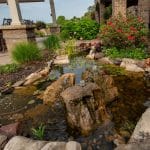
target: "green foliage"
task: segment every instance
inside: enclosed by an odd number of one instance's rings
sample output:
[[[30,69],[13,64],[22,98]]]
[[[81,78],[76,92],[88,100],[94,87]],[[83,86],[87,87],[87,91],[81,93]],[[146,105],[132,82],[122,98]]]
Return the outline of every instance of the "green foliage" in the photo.
[[[145,59],[147,56],[146,52],[142,49],[140,48],[123,49],[118,49],[115,47],[113,48],[109,48],[105,50],[104,51],[106,55],[112,58],[125,58],[140,59]]]
[[[11,73],[17,72],[20,68],[21,67],[17,64],[16,64],[12,63],[14,64],[0,65],[0,74]]]
[[[107,7],[106,8],[104,12],[104,16],[103,16],[105,20],[109,19],[112,15],[112,5],[110,5]]]
[[[38,30],[36,31],[35,32],[36,36],[39,37],[44,37],[45,35],[42,31]]]
[[[60,48],[60,41],[58,37],[59,36],[54,35],[50,35],[44,42],[45,47],[49,50],[53,52],[57,49]]]
[[[46,28],[46,23],[45,23],[42,21],[37,21],[35,25],[36,25],[36,29],[38,29],[38,30]]]
[[[42,140],[43,140],[44,136],[45,128],[45,126],[41,124],[37,129],[33,128],[31,129],[32,133],[37,139]]]
[[[64,24],[66,20],[65,17],[66,16],[59,16],[57,19],[57,24],[61,26],[62,25]]]
[[[71,38],[79,39],[82,38],[86,40],[90,40],[96,38],[97,35],[99,31],[99,24],[94,21],[90,19],[83,18],[81,19],[77,18],[73,18],[75,19],[67,20],[66,21],[63,25],[61,29],[61,37],[65,38],[62,40],[65,40]]]
[[[139,48],[143,48],[147,46],[147,36],[148,32],[146,28],[144,23],[141,18],[138,18],[133,16],[129,16],[126,18],[125,18],[121,16],[117,16],[119,17],[109,19],[107,22],[107,24],[101,25],[100,32],[100,37],[102,40],[104,46],[108,48],[118,47],[116,48],[121,49]]]
[[[32,61],[39,60],[41,57],[40,51],[36,44],[31,42],[23,42],[16,44],[16,46],[14,48],[12,52],[12,56],[13,60],[19,63],[27,63]]]
[[[131,135],[135,127],[135,124],[129,121],[126,121],[123,125],[121,129],[124,130],[128,131]]]
[[[74,56],[76,53],[76,45],[75,44],[76,40],[72,39],[74,40],[68,40],[65,47],[65,53],[70,57]]]

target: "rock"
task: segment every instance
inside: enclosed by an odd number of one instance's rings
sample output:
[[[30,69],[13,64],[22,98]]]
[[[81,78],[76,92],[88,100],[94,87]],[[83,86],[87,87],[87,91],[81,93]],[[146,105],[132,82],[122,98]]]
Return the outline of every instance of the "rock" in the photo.
[[[150,138],[150,108],[148,108],[143,114],[139,121],[138,122],[132,135],[129,142],[130,143],[137,141],[145,140],[146,139]]]
[[[136,142],[127,144],[123,144],[119,145],[116,149],[115,147],[115,150],[149,150],[150,148],[150,139],[147,139],[147,140],[140,142]]]
[[[149,71],[145,71],[144,75],[144,79],[146,86],[146,87],[150,88],[150,72]]]
[[[145,61],[145,67],[150,67],[150,58],[147,58]]]
[[[30,100],[28,103],[28,105],[31,105],[35,103],[35,100]]]
[[[122,58],[122,64],[121,62],[120,67],[124,67],[127,71],[139,72],[143,72],[145,70],[143,68],[139,67],[140,65],[139,66],[136,64],[139,64],[139,61],[131,59],[124,58],[123,60]]]
[[[11,139],[10,140],[6,145],[4,148],[4,150],[81,150],[81,147],[79,143],[73,141],[67,142],[69,143],[63,142],[54,142],[42,141],[34,140],[20,136],[16,136]]]
[[[101,122],[100,110],[102,106],[100,102],[100,99],[97,99],[95,98],[93,93],[94,91],[99,89],[99,87],[94,83],[88,83],[83,87],[76,85],[72,87],[67,88],[64,92],[61,93],[61,95],[65,104],[66,108],[67,116],[67,120],[71,128],[77,130],[83,134],[84,135],[88,135],[91,130],[93,130],[96,125]]]
[[[78,143],[74,141],[71,141],[66,144],[66,149],[64,150],[81,150],[81,145]]]
[[[64,142],[50,142],[46,144],[41,150],[67,150],[66,147],[66,143]],[[75,148],[75,150],[76,150],[76,149]]]
[[[27,85],[31,85],[32,84],[36,81],[42,78],[42,75],[40,73],[36,72],[31,74],[24,80],[26,80],[24,84],[26,86]]]
[[[75,74],[71,73],[66,73],[68,74],[65,74],[58,79],[58,80],[54,82],[48,87],[47,88],[43,95],[43,100],[45,104],[52,103],[54,103],[58,98],[61,92],[65,89],[69,87],[74,85],[75,83]]]
[[[99,63],[104,64],[113,64],[113,61],[111,60],[107,57],[102,57],[104,58],[98,59]]]
[[[35,141],[24,137],[18,136],[16,136],[11,139],[10,140],[6,145],[4,148],[4,150],[41,150],[47,142],[43,141]]]
[[[139,72],[144,72],[144,69],[143,69],[139,67],[135,64],[130,64],[126,65],[125,69],[128,71]]]
[[[122,59],[116,59],[113,61],[113,65],[114,64],[118,66],[120,66],[120,65],[122,61]]]
[[[18,123],[15,123],[3,126],[0,128],[0,133],[1,133],[9,137],[17,135],[20,131],[19,132],[20,128],[20,123],[16,122]]]
[[[15,87],[13,88],[21,86],[24,84],[25,80],[19,80],[21,81],[17,81],[15,84],[14,83],[12,87]]]
[[[4,144],[5,145],[7,140],[7,136],[0,134],[0,149],[4,148]]]
[[[60,55],[62,56],[57,56],[55,60],[54,61],[55,66],[56,65],[60,65],[69,64],[70,63],[69,59],[67,55]]]
[[[104,57],[104,54],[102,53],[95,53],[94,59],[96,59],[96,60]]]

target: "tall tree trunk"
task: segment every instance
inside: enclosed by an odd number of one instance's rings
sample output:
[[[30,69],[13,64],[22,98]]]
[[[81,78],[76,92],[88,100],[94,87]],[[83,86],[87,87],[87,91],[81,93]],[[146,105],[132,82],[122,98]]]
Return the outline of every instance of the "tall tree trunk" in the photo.
[[[51,13],[53,24],[56,25],[56,16],[55,7],[54,0],[50,0],[50,3]]]

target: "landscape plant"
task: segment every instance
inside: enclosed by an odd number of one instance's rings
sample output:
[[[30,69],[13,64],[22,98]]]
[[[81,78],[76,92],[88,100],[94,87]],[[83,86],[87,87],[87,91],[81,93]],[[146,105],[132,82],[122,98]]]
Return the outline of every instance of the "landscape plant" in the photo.
[[[56,35],[51,35],[43,42],[45,46],[45,48],[46,48],[52,52],[56,52],[54,51],[58,49],[59,47],[60,49],[60,40],[58,36]]]
[[[113,57],[120,57],[139,58],[143,59],[142,58],[146,57],[145,50],[147,47],[147,39],[148,31],[146,27],[145,26],[144,22],[141,18],[132,16],[127,16],[129,17],[125,18],[120,15],[118,17],[109,19],[106,24],[101,25],[100,30],[100,37],[105,50],[106,50],[106,54],[110,55]]]
[[[14,63],[12,64],[0,65],[0,74],[11,73],[17,72],[20,68],[21,67],[17,64]]]
[[[72,38],[77,39],[81,39],[81,38],[86,40],[90,40],[96,38],[98,33],[99,33],[99,25],[96,21],[86,18],[73,18],[75,19],[67,20],[66,20],[65,24],[64,22],[61,28],[61,33],[60,35],[63,40],[69,39]]]
[[[37,45],[35,44],[37,43],[29,42],[22,42],[17,44],[16,44],[13,50],[12,51],[12,57],[15,62],[16,60],[16,62],[21,64],[26,63],[33,61],[39,60],[41,58],[41,54],[39,49]]]
[[[43,140],[44,137],[45,127],[42,123],[38,128],[33,128],[31,129],[32,133],[37,139],[42,140]]]

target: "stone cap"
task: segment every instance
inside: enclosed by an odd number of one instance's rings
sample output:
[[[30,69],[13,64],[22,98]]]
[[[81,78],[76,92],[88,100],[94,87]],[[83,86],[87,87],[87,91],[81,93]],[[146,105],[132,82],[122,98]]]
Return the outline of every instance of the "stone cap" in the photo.
[[[0,30],[12,30],[12,29],[16,30],[19,29],[17,30],[24,29],[35,28],[35,26],[33,25],[1,25],[0,28]]]
[[[62,98],[66,101],[74,100],[82,98],[86,96],[92,96],[93,92],[92,94],[92,91],[99,89],[98,85],[94,83],[87,83],[87,85],[83,87],[82,87],[78,85],[76,85],[72,87],[67,88],[66,90],[61,93]]]

